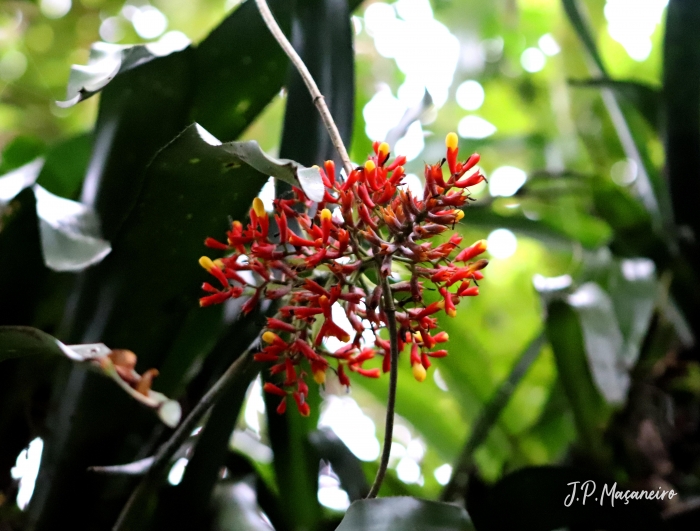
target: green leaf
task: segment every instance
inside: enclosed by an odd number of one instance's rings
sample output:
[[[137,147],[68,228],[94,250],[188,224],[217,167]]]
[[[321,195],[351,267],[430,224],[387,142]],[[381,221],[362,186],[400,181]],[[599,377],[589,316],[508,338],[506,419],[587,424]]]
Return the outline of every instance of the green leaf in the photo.
[[[562,0],[563,7],[571,23],[583,44],[590,57],[595,63],[601,73],[606,74],[606,69],[596,46],[595,41],[589,27],[588,23],[582,14],[579,6],[580,0]]]
[[[25,358],[29,357],[65,359],[75,362],[87,362],[90,367],[107,376],[113,380],[133,398],[150,408],[157,410],[162,420],[171,427],[175,426],[180,420],[180,411],[179,406],[176,402],[168,400],[164,395],[150,391],[145,395],[137,392],[118,374],[111,362],[107,357],[112,350],[102,344],[74,345],[68,346],[42,331],[30,327],[0,326],[0,363],[14,358]]]
[[[680,0],[671,0],[668,5],[664,43],[664,70],[663,75],[664,107],[667,120],[667,134],[665,139],[667,174],[672,200],[675,220],[678,225],[689,227],[695,236],[695,243],[683,245],[692,270],[697,271],[700,263],[700,252],[696,243],[700,230],[700,217],[697,212],[697,198],[700,193],[700,181],[694,177],[700,174],[700,41],[696,32],[700,21],[700,5],[696,2]],[[674,283],[674,291],[678,300],[684,303],[684,308],[696,337],[700,337],[700,297],[694,288],[698,281],[694,279],[689,282]]]
[[[357,501],[350,506],[337,531],[406,531],[410,530],[431,531],[465,531],[473,529],[469,519],[464,509],[454,505],[408,497],[389,497],[384,498]]]
[[[44,142],[36,138],[27,136],[17,136],[8,142],[3,149],[0,159],[0,174],[3,174],[26,164],[41,156],[47,150]]]
[[[69,199],[77,199],[85,176],[92,148],[92,134],[81,134],[52,145],[45,154],[45,163],[37,179],[36,183],[55,195]]]
[[[589,366],[596,386],[608,403],[618,405],[624,402],[630,383],[628,371],[631,365],[626,364],[623,355],[623,337],[619,327],[611,298],[599,285],[593,282],[586,282],[567,298],[567,302],[576,311],[583,333],[584,343]]]
[[[624,341],[619,360],[626,367],[633,367],[639,356],[642,343],[646,336],[656,305],[658,291],[654,264],[651,260],[643,258],[625,259],[616,264],[611,270],[611,276],[608,282],[608,288],[612,301],[617,322]]]
[[[261,152],[254,143],[213,145],[209,134],[196,124],[189,127],[157,155],[148,167],[136,207],[125,222],[122,230],[113,243],[113,254],[89,275],[75,317],[77,327],[71,337],[87,337],[101,329],[99,338],[114,345],[127,347],[137,353],[145,366],[158,365],[169,348],[173,330],[180,326],[190,309],[197,306],[198,285],[207,278],[196,258],[207,251],[202,242],[209,235],[220,237],[227,228],[227,215],[234,214],[242,220],[267,177],[241,160],[235,153]],[[107,289],[112,293],[109,301],[100,300],[100,291]],[[281,173],[292,171],[286,167],[277,166]],[[149,322],[147,330],[141,325]]]
[[[118,75],[150,61],[157,56],[149,51],[148,46],[125,46],[96,41],[91,47],[87,65],[72,65],[66,92],[66,100],[57,102],[60,107],[68,107],[86,99],[98,92],[108,84]]]
[[[546,331],[554,353],[557,370],[572,409],[579,436],[584,446],[594,455],[601,456],[603,451],[601,437],[601,432],[608,414],[607,407],[591,376],[583,329],[575,310],[565,302],[560,300],[552,300],[547,307]]]
[[[83,343],[101,341],[115,348],[127,348],[138,354],[139,370],[160,366],[171,351],[175,333],[183,324],[190,311],[198,306],[199,285],[208,278],[196,260],[206,250],[202,241],[209,235],[221,237],[229,226],[228,214],[244,219],[252,201],[268,178],[246,164],[242,164],[222,146],[213,146],[202,138],[201,128],[193,124],[157,154],[146,170],[137,200],[112,244],[113,252],[99,265],[88,270],[80,281],[74,309],[68,313],[65,336],[70,342]],[[73,371],[68,382],[59,387],[64,395],[61,405],[52,411],[50,420],[65,430],[61,438],[47,438],[45,442],[47,455],[39,477],[53,477],[53,481],[45,481],[37,491],[40,495],[36,506],[29,509],[38,519],[54,522],[74,514],[78,500],[95,494],[79,480],[88,466],[133,461],[141,447],[151,438],[154,422],[117,401],[90,376]],[[120,484],[113,511],[118,511],[128,485]],[[220,319],[219,310],[208,308],[200,311],[208,312],[212,319]],[[107,511],[99,511],[100,518],[113,520],[117,516]],[[130,433],[128,444],[114,444],[116,434],[123,442],[125,433]],[[67,488],[68,484],[80,484],[79,495]],[[97,512],[87,511],[81,518],[98,518]],[[112,407],[109,419],[104,416],[104,407]]]
[[[31,325],[37,312],[37,305],[44,293],[44,282],[48,271],[43,262],[39,231],[39,222],[36,212],[36,202],[32,189],[25,189],[10,202],[6,208],[0,207],[0,301],[0,324],[11,325]]]
[[[43,260],[46,266],[55,271],[80,271],[101,261],[111,250],[110,243],[100,238],[99,222],[93,210],[83,204],[56,196],[35,183],[44,165],[43,158],[19,168],[0,178],[0,201],[9,201],[23,189],[31,187],[35,198],[35,206],[38,219]]]
[[[82,190],[82,201],[98,211],[105,239],[113,240],[122,224],[136,204],[145,176],[144,170],[157,152],[167,144],[190,123],[189,119],[191,70],[190,56],[192,52],[190,48],[164,57],[151,58],[147,63],[121,71],[102,89],[99,112],[93,135],[93,149]],[[135,55],[147,53],[134,51]]]
[[[307,0],[295,2],[291,17],[292,23],[291,42],[311,73],[325,99],[348,151],[352,134],[354,113],[354,65],[353,32],[350,19],[351,7],[349,0]],[[280,152],[281,156],[288,157],[310,166],[331,159],[338,160],[338,156],[305,84],[296,70],[291,68],[287,84],[288,94]]]

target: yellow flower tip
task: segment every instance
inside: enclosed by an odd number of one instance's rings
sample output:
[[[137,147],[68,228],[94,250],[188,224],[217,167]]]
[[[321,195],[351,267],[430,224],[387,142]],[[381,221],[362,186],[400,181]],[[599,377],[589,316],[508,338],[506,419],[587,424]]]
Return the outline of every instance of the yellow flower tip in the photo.
[[[313,372],[313,378],[315,382],[319,385],[324,384],[326,379],[326,375],[325,370],[318,370]]]
[[[451,308],[451,309],[446,310],[447,315],[452,318],[456,317],[456,315],[457,313],[455,308]]]
[[[268,344],[272,344],[275,340],[277,336],[276,335],[276,334],[270,331],[266,331],[262,336],[262,340]]]
[[[258,217],[262,217],[266,215],[265,209],[262,200],[258,197],[256,197],[253,201],[253,209],[255,213]]]
[[[458,144],[458,137],[456,133],[452,132],[450,132],[446,137],[446,147],[449,149],[453,150],[457,148]]]
[[[201,267],[208,271],[211,271],[215,266],[214,262],[208,257],[207,256],[203,256],[199,258],[199,263]]]
[[[444,300],[439,300],[437,304],[437,307],[441,309],[444,309],[445,304]]]
[[[341,342],[346,343],[350,341],[350,335],[346,334],[343,334],[341,338],[340,337]]]
[[[224,269],[224,267],[225,267],[223,262],[221,259],[217,259],[212,262],[217,268]]]
[[[373,171],[376,167],[375,163],[371,160],[367,160],[369,161],[366,161],[364,167],[367,172],[369,172]]]
[[[458,209],[455,212],[455,221],[459,221],[464,218],[464,213],[462,210]]]
[[[420,333],[418,332],[414,332],[413,337],[414,337],[414,341],[418,344],[421,344],[422,342],[422,337]]]
[[[412,372],[415,379],[419,382],[423,382],[426,378],[427,374],[426,370],[421,363],[415,363],[412,367]]]
[[[387,142],[382,142],[379,147],[378,149],[378,153],[382,158],[382,159],[388,155],[390,151],[390,148]]]
[[[476,246],[482,251],[480,252],[485,252],[487,249],[488,243],[487,245],[487,240],[483,239],[478,241],[477,241],[475,245]]]
[[[330,210],[326,208],[325,208],[321,211],[320,216],[322,221],[330,221],[332,217],[332,214]]]

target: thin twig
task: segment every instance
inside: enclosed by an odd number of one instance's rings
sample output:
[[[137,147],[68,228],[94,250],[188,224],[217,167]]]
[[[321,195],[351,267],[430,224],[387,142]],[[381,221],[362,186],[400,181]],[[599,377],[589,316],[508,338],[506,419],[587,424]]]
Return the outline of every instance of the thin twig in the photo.
[[[385,426],[385,434],[382,454],[378,471],[367,498],[376,498],[385,477],[388,465],[392,445],[396,395],[398,376],[398,342],[393,295],[387,277],[381,279],[384,298],[385,312],[387,319],[387,325],[390,337],[390,375]]]
[[[248,365],[254,361],[250,353],[260,340],[258,336],[249,347],[236,359],[200,400],[183,422],[179,426],[168,440],[159,448],[154,457],[153,463],[125,505],[112,531],[123,531],[131,528],[130,524],[132,520],[140,514],[140,507],[145,500],[147,494],[161,479],[172,457],[189,437],[193,430],[212,405],[215,404],[239,374],[243,373]]]
[[[353,168],[341,137],[323,96],[308,69],[280,28],[270,10],[265,0],[255,0],[263,19],[273,36],[290,59],[302,78],[319,112],[333,144],[339,155],[346,173],[348,177]]]

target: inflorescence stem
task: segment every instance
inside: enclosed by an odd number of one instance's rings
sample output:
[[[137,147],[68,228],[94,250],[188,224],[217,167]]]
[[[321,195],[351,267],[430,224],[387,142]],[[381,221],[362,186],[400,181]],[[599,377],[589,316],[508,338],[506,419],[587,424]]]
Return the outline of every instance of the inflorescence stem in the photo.
[[[299,73],[305,83],[315,105],[319,112],[333,144],[339,155],[347,176],[349,176],[352,169],[352,164],[339,132],[322,94],[308,69],[280,28],[270,10],[266,0],[255,0],[263,19],[270,31]]]
[[[373,484],[366,498],[376,498],[385,476],[388,466],[390,456],[393,437],[394,416],[396,395],[398,376],[398,361],[399,353],[394,301],[392,292],[387,278],[382,278],[382,287],[384,294],[385,313],[387,318],[387,326],[389,330],[390,340],[390,354],[391,358],[389,388],[385,426],[385,434],[382,453],[379,468]]]
[[[333,144],[339,155],[347,176],[352,172],[352,165],[341,137],[323,96],[308,69],[280,28],[270,10],[265,0],[255,0],[262,17],[273,36],[290,59],[302,78],[319,112]],[[389,393],[387,401],[387,409],[384,446],[378,472],[367,498],[376,498],[387,470],[393,436],[394,412],[398,373],[398,340],[393,295],[387,279],[382,277],[385,311],[390,338],[391,359]],[[382,275],[378,264],[377,271],[381,279]]]

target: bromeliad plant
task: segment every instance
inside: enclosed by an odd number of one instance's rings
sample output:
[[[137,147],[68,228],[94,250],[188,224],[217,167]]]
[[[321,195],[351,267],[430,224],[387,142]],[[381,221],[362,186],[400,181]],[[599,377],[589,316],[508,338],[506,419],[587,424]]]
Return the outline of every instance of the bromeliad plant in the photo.
[[[276,316],[269,318],[262,339],[267,345],[253,357],[256,361],[272,363],[271,373],[281,375],[279,384],[266,383],[265,391],[282,397],[277,412],[284,413],[288,395],[292,396],[301,415],[309,415],[307,375],[311,375],[317,384],[324,384],[328,369],[335,372],[341,384],[349,387],[348,371],[372,378],[380,377],[380,368],[365,368],[365,364],[377,356],[383,356],[382,372],[391,371],[391,341],[380,337],[380,330],[390,326],[389,311],[396,323],[396,340],[398,352],[408,346],[413,374],[417,381],[424,381],[431,358],[447,356],[447,350],[438,347],[449,339],[445,331],[430,334],[438,328],[436,315],[442,311],[454,318],[460,298],[478,295],[478,282],[487,260],[471,261],[487,249],[483,239],[461,250],[462,236],[453,233],[445,243],[433,244],[435,236],[449,232],[464,215],[461,209],[470,199],[468,188],[485,180],[476,166],[480,156],[474,154],[464,162],[458,162],[457,136],[451,132],[446,138],[448,175],[443,176],[443,162],[425,167],[426,188],[421,198],[402,187],[405,157],[399,156],[390,162],[389,144],[377,142],[365,165],[352,170],[346,180],[338,179],[333,161],[327,161],[319,171],[326,189],[322,203],[312,203],[300,188],[293,188],[294,198],[274,200],[274,228],[260,198],[255,198],[247,227],[234,220],[224,243],[210,237],[204,242],[208,247],[232,253],[216,260],[203,256],[199,262],[218,282],[220,288],[205,282],[202,287],[208,294],[200,299],[200,306],[222,303],[230,298],[248,297],[242,308],[248,314],[261,299],[282,300]],[[398,261],[409,274],[408,280],[393,280],[392,263]],[[423,293],[427,282],[441,294],[437,301],[426,304]],[[353,328],[348,332],[334,320],[334,312],[341,312]],[[330,337],[346,344],[334,351],[325,344]]]

